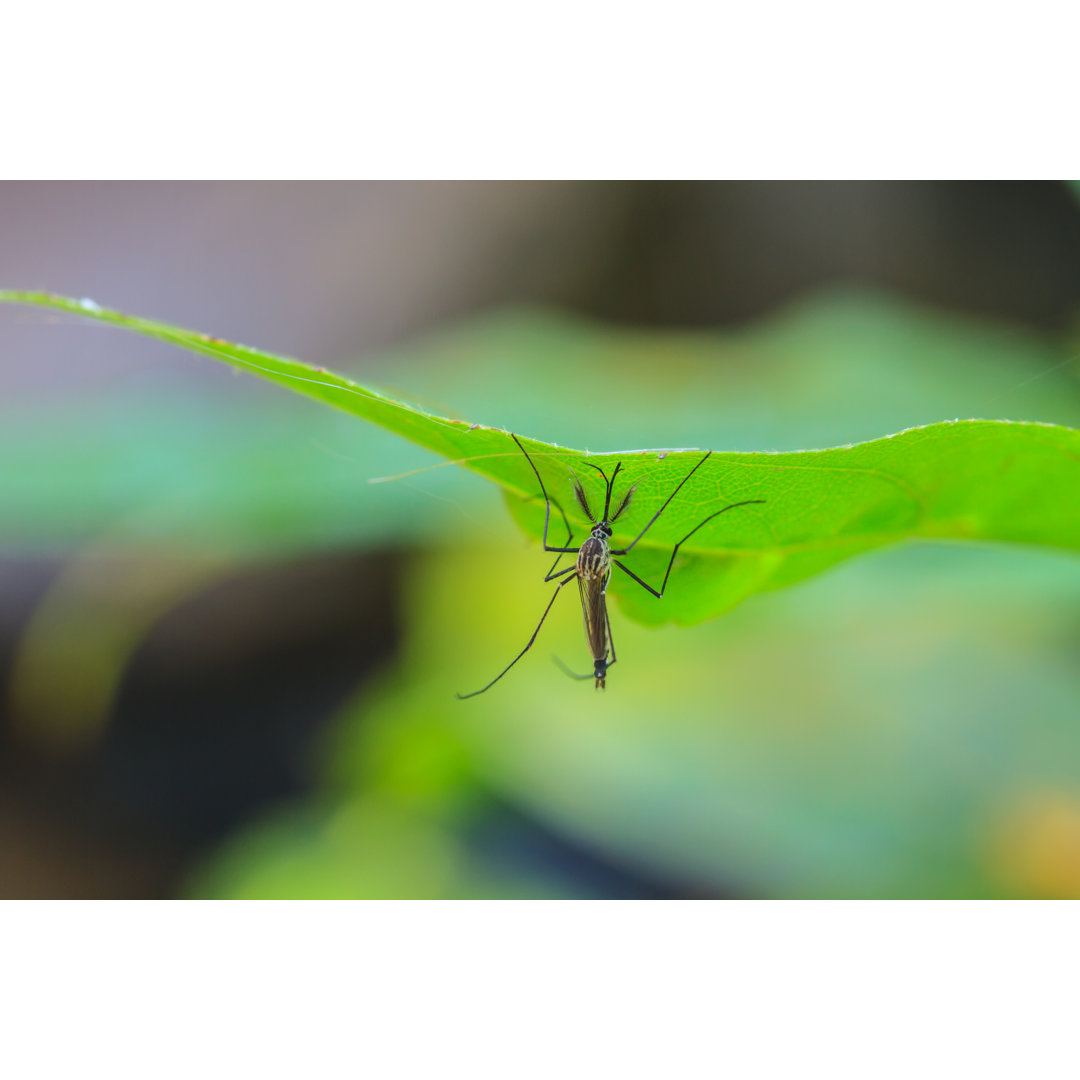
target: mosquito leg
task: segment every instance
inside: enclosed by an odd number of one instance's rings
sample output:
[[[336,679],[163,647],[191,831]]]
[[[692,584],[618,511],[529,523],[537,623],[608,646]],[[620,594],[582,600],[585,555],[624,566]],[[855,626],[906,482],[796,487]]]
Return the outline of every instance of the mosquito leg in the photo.
[[[536,477],[545,501],[545,520],[543,538],[544,551],[564,553],[577,552],[577,548],[567,547],[560,548],[549,546],[548,541],[548,534],[551,504],[552,500],[547,493],[541,477],[533,461],[515,434],[511,433],[511,437],[517,445],[529,463]],[[569,524],[560,505],[555,503],[564,519],[569,531]],[[572,537],[572,532],[568,538],[568,545]]]
[[[663,587],[659,592],[632,572],[620,562],[613,560],[615,566],[616,566],[648,591],[658,598],[662,598],[663,594]],[[665,585],[666,587],[667,576],[665,574]],[[672,563],[674,560],[674,551],[672,557]],[[678,550],[678,545],[676,545],[675,552]]]
[[[652,525],[660,516],[681,488],[709,457],[712,451],[708,451],[695,465],[682,480],[653,517],[645,526],[635,539],[625,549],[610,552],[614,555],[621,556],[630,552],[633,548],[642,538]]]
[[[557,572],[551,572],[544,578],[544,582],[549,582],[573,571],[576,570],[576,564]]]
[[[536,466],[516,436],[511,432],[511,436],[531,466],[540,486],[545,502],[545,518],[543,538],[543,546],[545,551],[559,553],[560,558],[563,553],[576,553],[578,548],[572,546],[573,535],[571,526],[560,503],[551,499],[547,492]],[[548,536],[551,505],[553,501],[561,516],[568,531],[566,546],[562,547],[553,547],[548,544]],[[554,572],[559,560],[558,556],[544,580],[553,580]]]
[[[562,588],[577,577],[576,572],[564,578],[557,586],[537,626],[525,647],[519,653],[495,678],[479,690],[466,694],[457,693],[458,699],[467,699],[484,692],[489,689],[505,675],[532,646],[546,618]]]
[[[536,477],[545,501],[545,518],[543,538],[543,543],[546,551],[548,546],[547,542],[551,502],[548,496],[541,477],[535,465],[525,449],[515,434],[511,433],[511,437],[523,454],[530,465]]]
[[[573,537],[572,529],[566,516],[561,506],[557,501],[552,500],[559,511],[568,530],[568,535],[565,543],[570,550],[577,550],[572,547]],[[544,580],[548,581],[557,576],[554,572],[561,558],[561,554],[566,550],[560,552]],[[561,571],[560,573],[567,572],[571,568],[567,568],[567,571]]]
[[[595,674],[591,672],[583,674],[579,674],[573,671],[558,657],[553,655],[552,658],[556,665],[569,677],[579,681],[593,679]]]
[[[612,660],[605,666],[608,668],[616,662],[617,658],[615,651],[611,629],[610,616],[609,610],[605,607],[605,613],[607,621],[607,632],[608,640],[611,650]]]
[[[613,560],[616,566],[648,591],[658,598],[663,596],[675,558],[680,547],[695,533],[712,519],[729,510],[743,506],[755,504],[762,504],[766,500],[748,500],[732,504],[710,515],[701,522],[675,545],[659,592],[640,578],[617,560]],[[624,552],[612,553],[615,554],[624,554]]]

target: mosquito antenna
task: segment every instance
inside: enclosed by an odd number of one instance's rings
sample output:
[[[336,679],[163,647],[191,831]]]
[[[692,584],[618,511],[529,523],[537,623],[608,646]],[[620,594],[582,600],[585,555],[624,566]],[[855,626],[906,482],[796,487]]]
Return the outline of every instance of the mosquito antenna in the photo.
[[[607,521],[610,503],[612,487],[616,473],[618,473],[621,463],[617,463],[614,471],[610,480],[602,467],[587,461],[581,463],[593,468],[600,473],[604,480],[605,484],[605,508],[602,520]],[[591,521],[595,522],[595,517],[586,507],[586,511]],[[584,494],[582,491],[582,496],[579,496],[579,502]]]
[[[576,475],[571,472],[572,483],[573,489],[578,502],[588,518],[590,522],[595,523],[595,517],[591,510],[586,493],[580,481]]]
[[[611,524],[615,522],[627,508],[630,504],[637,489],[636,485],[632,485],[627,490],[619,506],[610,519]]]
[[[608,483],[608,477],[601,467],[589,461],[583,461],[580,463],[593,468],[601,474],[606,484]]]
[[[617,476],[621,468],[621,461],[616,465],[609,482],[608,480],[605,500],[605,507],[603,521],[609,521],[609,517],[610,505],[614,483]]]

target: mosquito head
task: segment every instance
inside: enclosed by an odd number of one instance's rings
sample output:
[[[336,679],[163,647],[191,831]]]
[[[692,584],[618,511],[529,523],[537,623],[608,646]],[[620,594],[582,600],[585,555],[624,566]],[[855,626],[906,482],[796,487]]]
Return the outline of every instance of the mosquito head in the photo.
[[[607,521],[601,521],[595,525],[591,532],[592,537],[596,539],[607,540],[612,536],[612,529]]]

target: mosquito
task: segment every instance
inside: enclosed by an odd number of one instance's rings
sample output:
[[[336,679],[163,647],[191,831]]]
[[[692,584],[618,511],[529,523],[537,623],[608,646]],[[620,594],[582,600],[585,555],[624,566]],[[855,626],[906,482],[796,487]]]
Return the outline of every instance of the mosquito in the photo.
[[[674,561],[681,546],[706,524],[721,514],[738,507],[765,503],[763,499],[746,500],[728,505],[706,517],[675,545],[659,591],[648,584],[618,560],[633,550],[686,483],[712,454],[708,450],[679,483],[637,536],[624,548],[613,550],[610,543],[615,523],[631,504],[636,488],[633,484],[627,489],[612,515],[611,506],[615,482],[623,465],[618,462],[609,478],[601,467],[587,461],[582,463],[599,472],[605,483],[604,510],[599,522],[592,511],[586,493],[579,479],[571,475],[575,497],[592,526],[590,534],[580,546],[573,546],[573,531],[560,504],[555,504],[568,530],[568,536],[563,546],[549,546],[548,537],[552,500],[532,459],[516,435],[510,434],[532,468],[545,501],[544,551],[559,554],[543,581],[560,580],[553,595],[526,645],[498,675],[482,688],[467,694],[456,694],[459,699],[471,698],[487,691],[506,675],[533,645],[563,586],[576,579],[579,589],[586,637],[595,669],[583,675],[576,674],[557,661],[571,677],[582,680],[595,679],[595,689],[606,689],[606,672],[617,661],[606,600],[606,593],[614,565],[658,599],[663,597]],[[561,570],[555,570],[563,554],[577,554],[575,563]]]

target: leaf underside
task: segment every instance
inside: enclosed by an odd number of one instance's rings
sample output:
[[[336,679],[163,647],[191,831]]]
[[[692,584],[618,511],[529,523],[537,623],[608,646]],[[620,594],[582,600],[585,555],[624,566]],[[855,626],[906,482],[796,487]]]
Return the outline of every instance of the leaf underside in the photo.
[[[629,615],[643,622],[695,622],[717,615],[750,594],[800,581],[854,554],[907,539],[1002,541],[1080,550],[1080,430],[1051,424],[997,420],[962,420],[912,428],[884,438],[831,449],[776,453],[714,452],[700,466],[625,561],[637,575],[659,588],[673,545],[709,515],[729,504],[754,499],[765,503],[735,509],[708,522],[680,551],[665,597],[659,602],[617,570],[610,585]],[[0,301],[50,308],[101,321],[207,355],[386,428],[503,486],[513,515],[531,536],[541,536],[545,511],[534,474],[507,431],[440,416],[321,369],[221,339],[105,309],[93,303],[39,293],[0,291]],[[633,484],[636,496],[616,527],[613,546],[627,545],[704,455],[704,450],[630,450],[598,454],[563,448],[519,434],[552,497],[571,523],[573,544],[583,540],[588,523],[570,484],[577,475],[594,512],[603,506],[603,479],[585,460],[609,473],[621,462],[614,505]],[[569,547],[562,516],[553,508],[549,543]]]

